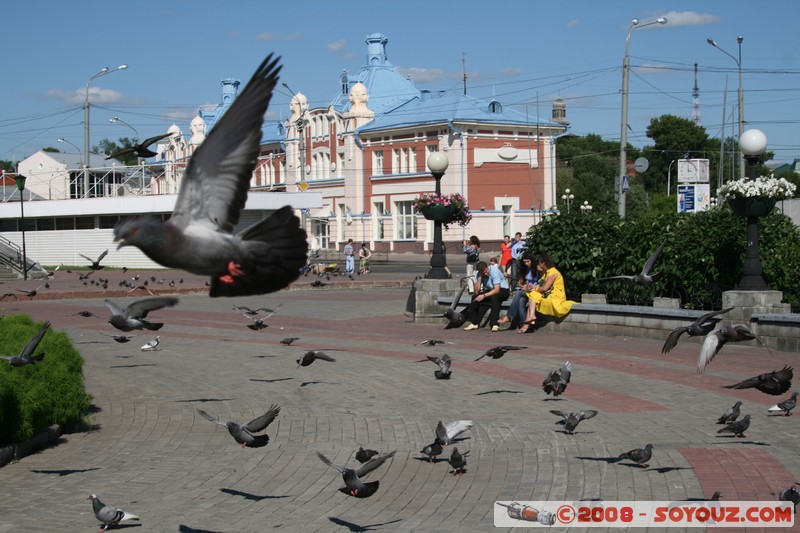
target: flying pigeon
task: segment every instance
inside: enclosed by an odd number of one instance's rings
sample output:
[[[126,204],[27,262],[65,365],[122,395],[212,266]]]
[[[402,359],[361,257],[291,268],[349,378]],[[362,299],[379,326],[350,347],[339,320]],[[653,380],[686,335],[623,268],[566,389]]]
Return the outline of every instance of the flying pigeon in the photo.
[[[141,519],[137,516],[107,504],[102,503],[99,499],[96,494],[91,494],[87,499],[91,499],[93,509],[95,516],[103,525],[98,533],[105,532],[109,526],[117,526],[121,521],[134,520],[139,520]]]
[[[394,456],[397,451],[392,452],[374,457],[362,465],[357,469],[353,469],[333,464],[326,456],[321,453],[317,452],[318,457],[327,465],[341,473],[347,489],[351,496],[368,497],[375,493],[379,486],[379,481],[364,483],[360,478],[364,476],[381,465],[388,459]]]
[[[109,299],[104,300],[107,307],[111,310],[112,314],[109,320],[110,324],[119,330],[126,332],[145,329],[150,330],[158,330],[165,324],[161,323],[152,323],[144,320],[150,311],[173,306],[179,302],[179,299],[174,297],[158,297],[134,301],[124,309]]]
[[[763,339],[756,335],[744,324],[732,324],[711,332],[707,334],[703,343],[698,361],[698,373],[702,374],[706,368],[727,342],[738,342],[751,340],[755,339],[759,343],[766,348],[769,353],[772,354],[771,350],[767,347]]]
[[[69,316],[80,316],[88,318],[89,317],[97,317],[97,315],[96,315],[90,311],[83,310],[78,312],[71,315]]]
[[[796,407],[797,403],[797,397],[798,393],[796,391],[792,393],[790,398],[783,401],[767,409],[771,412],[778,412],[782,411],[786,414],[783,416],[791,416],[791,411]]]
[[[430,355],[426,356],[427,360],[428,360],[434,363],[439,367],[434,373],[436,379],[450,379],[452,373],[451,370],[451,359],[448,354],[444,354],[441,358],[439,357]]]
[[[35,356],[33,354],[50,326],[50,322],[46,320],[40,328],[40,329],[33,338],[29,340],[27,344],[23,348],[19,355],[15,356],[0,356],[0,359],[8,360],[11,365],[15,367],[20,367],[42,361],[45,355],[43,352]]]
[[[457,436],[471,428],[473,424],[471,420],[460,420],[456,421],[452,421],[445,426],[441,421],[438,422],[435,433],[437,439],[442,445],[446,446],[452,443]]]
[[[209,296],[240,296],[270,293],[284,288],[300,276],[300,269],[306,262],[308,247],[306,233],[288,204],[235,236],[231,233],[247,200],[247,193],[259,153],[264,115],[277,81],[280,68],[270,54],[262,63],[246,86],[189,161],[172,215],[165,221],[160,217],[146,216],[120,221],[114,231],[118,247],[137,246],[151,259],[166,267],[182,269],[200,275],[211,276]]]
[[[456,344],[452,342],[444,340],[434,339],[427,339],[417,344],[419,345],[430,346],[434,346],[437,344]]]
[[[298,366],[308,366],[312,364],[315,360],[322,360],[332,362],[336,361],[333,357],[329,356],[323,352],[319,351],[311,350],[306,352],[305,352],[303,356],[297,360]]]
[[[704,336],[709,334],[722,319],[714,317],[728,312],[734,308],[731,307],[717,311],[713,311],[705,314],[699,317],[688,326],[679,327],[672,330],[666,339],[662,348],[662,353],[668,353],[671,349],[675,347],[680,336],[685,333],[690,337],[697,336]]]
[[[740,407],[743,403],[740,401],[736,401],[734,405],[726,410],[718,419],[717,424],[727,424],[735,421],[739,417],[740,413]]]
[[[379,455],[378,451],[370,449],[365,449],[359,445],[359,448],[355,455],[356,460],[360,463],[363,464],[367,462],[375,456]]]
[[[266,413],[255,419],[245,424],[241,424],[231,421],[223,422],[202,410],[198,409],[199,414],[211,422],[227,428],[229,432],[238,443],[240,443],[242,448],[248,447],[255,448],[266,446],[270,440],[268,434],[258,435],[252,433],[260,432],[270,425],[280,412],[280,406],[273,404]]]
[[[543,382],[542,387],[546,394],[551,394],[556,397],[563,393],[566,389],[570,381],[572,369],[572,364],[568,361],[558,369],[550,372]]]
[[[241,313],[247,315],[254,316],[262,312],[271,314],[274,313],[274,310],[263,307],[260,307],[256,309],[252,309],[246,306],[238,306],[234,305],[232,309],[238,311]]]
[[[14,289],[17,291],[25,294],[31,298],[35,297],[40,289],[49,287],[49,284],[45,283],[44,283],[32,290],[18,289]]]
[[[428,461],[433,463],[435,457],[443,453],[443,448],[441,443],[438,438],[435,438],[433,443],[425,446],[420,452],[421,453],[428,456]]]
[[[99,270],[105,267],[99,263],[105,258],[109,251],[108,249],[99,255],[96,261],[82,254],[79,255],[89,261],[91,264],[89,268],[93,271]]]
[[[299,338],[295,337],[288,337],[281,340],[280,343],[288,346],[292,345],[295,341],[299,340]]]
[[[720,491],[715,491],[712,495],[710,499],[710,501],[719,501],[722,499],[723,495]]]
[[[478,357],[475,361],[477,361],[487,356],[493,359],[498,359],[502,357],[509,351],[514,350],[519,350],[526,349],[528,346],[520,346],[504,345],[502,346],[497,346],[489,349],[485,353]]]
[[[665,239],[651,256],[647,260],[640,274],[634,275],[620,275],[600,278],[599,281],[618,279],[628,280],[638,285],[646,286],[652,284],[660,274],[651,274],[653,267],[664,247],[668,239]]]
[[[144,158],[152,157],[157,155],[157,152],[152,151],[147,147],[153,144],[172,135],[172,132],[151,137],[146,139],[142,142],[133,146],[120,149],[105,158],[107,160],[129,154],[136,154],[137,157]]]
[[[466,458],[469,453],[469,450],[463,454],[459,453],[458,448],[454,447],[449,460],[448,461],[450,465],[453,469],[453,475],[459,474],[463,476],[467,462]]]
[[[598,411],[592,410],[587,410],[576,413],[565,413],[559,410],[550,410],[551,413],[563,418],[556,423],[564,427],[566,433],[570,434],[574,434],[574,431],[579,423],[583,420],[592,418],[598,414]]]
[[[119,343],[126,343],[128,342],[138,335],[115,335],[109,334],[102,332],[100,332],[102,335],[110,337],[115,341]]]
[[[744,433],[748,428],[750,424],[750,415],[748,414],[743,417],[742,419],[731,423],[719,429],[717,433],[729,432],[733,433],[735,438],[745,437]]]
[[[156,336],[155,338],[143,345],[140,349],[142,351],[156,351],[158,350],[158,346],[160,343],[160,336]]]
[[[791,388],[791,381],[793,377],[793,371],[792,367],[785,366],[780,370],[762,374],[745,380],[736,384],[724,387],[730,389],[738,389],[755,388],[760,391],[775,396],[785,393]]]
[[[627,459],[635,463],[642,468],[646,468],[650,465],[646,464],[651,458],[653,448],[652,444],[647,444],[644,449],[634,449],[623,453],[618,456],[618,459]]]
[[[799,493],[793,484],[789,489],[784,489],[779,492],[779,501],[785,501],[792,502],[795,507],[800,503],[800,491]]]

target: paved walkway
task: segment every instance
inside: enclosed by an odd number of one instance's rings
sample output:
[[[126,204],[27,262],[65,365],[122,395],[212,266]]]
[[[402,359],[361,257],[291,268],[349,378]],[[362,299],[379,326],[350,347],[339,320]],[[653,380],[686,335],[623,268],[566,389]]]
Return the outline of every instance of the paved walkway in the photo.
[[[315,278],[302,278],[297,289],[259,297],[213,299],[201,294],[183,294],[179,306],[150,315],[164,321],[160,352],[142,353],[138,348],[153,336],[144,334],[127,344],[117,344],[99,332],[111,333],[101,286],[79,286],[80,298],[43,299],[61,283],[74,284],[77,274],[57,273],[50,287],[31,299],[6,297],[0,304],[5,314],[25,313],[68,332],[85,358],[85,379],[97,410],[90,418],[96,430],[64,436],[58,445],[0,469],[0,532],[97,531],[88,497],[90,492],[143,518],[131,531],[197,532],[330,531],[491,531],[495,500],[554,500],[587,498],[657,500],[702,498],[720,489],[727,500],[777,500],[777,493],[800,477],[800,417],[768,416],[766,409],[778,399],[757,392],[724,390],[723,385],[789,364],[800,370],[800,354],[777,352],[773,358],[757,347],[725,346],[702,378],[694,372],[699,345],[682,342],[668,356],[660,355],[660,342],[618,337],[571,336],[542,330],[525,336],[509,332],[442,330],[438,327],[416,325],[403,315],[408,287],[382,287],[378,273],[368,280],[337,278],[321,290],[305,287]],[[368,477],[381,482],[379,491],[368,500],[341,494],[342,477],[315,457],[320,451],[339,464],[354,464],[353,452],[361,445],[383,451],[397,450],[396,457]],[[467,474],[453,477],[445,460],[431,465],[417,452],[432,441],[437,421],[469,418],[476,425],[457,446],[469,452]],[[196,415],[199,407],[225,420],[247,421],[263,413],[275,402],[282,411],[267,431],[272,441],[262,449],[241,449],[225,430]],[[716,418],[738,398],[754,419],[744,440],[718,436]],[[567,359],[574,363],[573,383],[557,401],[543,395],[541,379]],[[601,411],[596,418],[582,422],[574,436],[560,432],[550,409],[573,411],[587,408]],[[234,305],[281,307],[264,330],[250,331],[249,321],[230,309]],[[648,469],[640,469],[604,460],[649,442],[656,448]],[[435,381],[433,363],[414,363],[428,354],[447,352],[455,359],[451,381]],[[338,360],[299,368],[294,361],[307,349],[323,349]],[[502,343],[528,346],[497,360],[473,360],[488,348]],[[202,290],[204,280],[185,275],[181,291]],[[426,338],[448,339],[455,344],[429,348],[415,345]],[[382,283],[407,286],[411,279],[388,274]],[[290,335],[301,339],[287,347],[278,341]],[[85,309],[102,318],[78,316]]]

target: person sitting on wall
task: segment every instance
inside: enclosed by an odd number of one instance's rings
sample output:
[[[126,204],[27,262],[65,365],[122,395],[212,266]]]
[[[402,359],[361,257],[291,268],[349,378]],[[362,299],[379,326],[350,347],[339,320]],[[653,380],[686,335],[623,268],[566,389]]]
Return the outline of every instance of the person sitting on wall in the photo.
[[[474,281],[475,295],[464,313],[468,323],[464,330],[469,331],[478,329],[480,321],[487,309],[491,309],[489,323],[492,332],[500,331],[498,323],[502,302],[509,298],[509,288],[507,279],[498,268],[490,268],[486,262],[481,261],[476,264],[476,271]]]
[[[529,299],[528,312],[525,322],[517,333],[525,333],[533,329],[536,319],[536,313],[557,317],[562,317],[567,315],[571,309],[577,302],[567,300],[563,275],[557,270],[551,257],[546,254],[541,254],[537,261],[537,269],[540,276],[539,281],[527,295]]]

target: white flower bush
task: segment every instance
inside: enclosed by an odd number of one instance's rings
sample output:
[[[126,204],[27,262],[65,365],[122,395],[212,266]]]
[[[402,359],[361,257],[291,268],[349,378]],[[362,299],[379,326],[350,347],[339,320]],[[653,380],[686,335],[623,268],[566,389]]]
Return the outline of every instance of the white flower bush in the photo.
[[[750,197],[765,197],[772,198],[776,200],[785,200],[793,197],[796,189],[796,186],[783,178],[778,178],[761,176],[755,179],[747,179],[730,181],[726,183],[718,189],[718,193],[723,199]]]

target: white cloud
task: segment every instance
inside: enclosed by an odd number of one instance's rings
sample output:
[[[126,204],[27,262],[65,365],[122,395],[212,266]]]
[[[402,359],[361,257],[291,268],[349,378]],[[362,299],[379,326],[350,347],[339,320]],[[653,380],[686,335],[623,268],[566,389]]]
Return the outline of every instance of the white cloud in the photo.
[[[637,74],[641,74],[660,75],[669,73],[671,70],[671,68],[664,64],[644,64],[639,66],[632,68]]]
[[[715,15],[709,14],[698,13],[694,11],[671,11],[662,15],[660,15],[668,19],[667,26],[671,27],[688,26],[716,24],[719,20],[719,17]]]
[[[501,73],[505,76],[516,76],[522,74],[523,70],[519,67],[508,67],[501,69]]]
[[[567,22],[566,29],[574,29],[578,27],[579,23],[580,22],[576,19],[574,19]]]
[[[257,35],[256,36],[256,40],[259,41],[272,41],[276,39],[276,35],[274,33],[270,32],[264,32]]]
[[[342,39],[326,45],[327,49],[332,52],[340,52],[344,51],[347,47],[347,41],[344,39]]]
[[[430,69],[415,67],[398,67],[395,68],[399,73],[419,83],[430,83],[445,80],[460,78],[462,74],[455,72],[450,72],[439,69]]]
[[[109,89],[105,89],[94,86],[90,86],[89,91],[89,99],[92,104],[106,104],[117,103],[123,101],[124,97],[122,93]],[[83,104],[85,100],[85,88],[80,88],[72,92],[61,89],[50,89],[43,95],[47,98],[59,100],[71,105]]]

